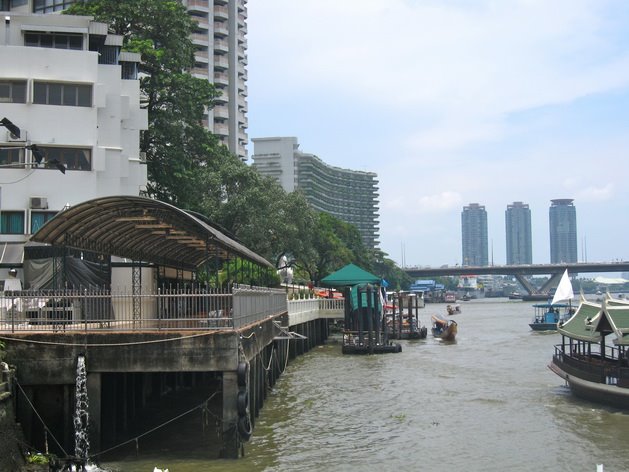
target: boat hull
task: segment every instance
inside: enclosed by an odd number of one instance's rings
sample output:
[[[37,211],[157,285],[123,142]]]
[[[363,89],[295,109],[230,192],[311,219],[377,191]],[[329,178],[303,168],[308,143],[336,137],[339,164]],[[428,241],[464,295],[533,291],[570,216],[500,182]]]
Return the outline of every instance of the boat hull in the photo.
[[[549,366],[550,370],[566,381],[573,394],[577,397],[590,401],[626,410],[629,410],[629,388],[621,387],[587,380],[566,372],[554,359]]]
[[[543,323],[539,322],[541,323],[530,323],[529,325],[532,330],[537,331],[557,331],[557,323]]]

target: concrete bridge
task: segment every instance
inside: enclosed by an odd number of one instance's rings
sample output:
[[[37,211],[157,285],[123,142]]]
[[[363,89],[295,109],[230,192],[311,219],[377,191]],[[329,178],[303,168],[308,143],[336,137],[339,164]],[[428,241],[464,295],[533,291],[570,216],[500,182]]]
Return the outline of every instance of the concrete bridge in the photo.
[[[561,276],[566,269],[573,276],[579,273],[622,272],[629,272],[629,261],[612,262],[573,263],[551,264],[509,265],[475,266],[442,266],[438,268],[428,267],[409,267],[402,269],[410,276],[416,278],[443,276],[478,275],[506,275],[515,277],[530,295],[541,294],[547,294],[549,289],[556,286]],[[534,287],[525,277],[531,275],[551,275],[541,288]]]

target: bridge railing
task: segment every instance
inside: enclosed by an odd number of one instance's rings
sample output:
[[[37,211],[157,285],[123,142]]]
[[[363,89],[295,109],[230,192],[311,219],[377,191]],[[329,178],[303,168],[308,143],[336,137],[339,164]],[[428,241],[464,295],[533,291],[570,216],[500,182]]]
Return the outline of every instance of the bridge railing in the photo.
[[[97,289],[26,291],[5,292],[0,295],[0,332],[34,331],[99,331],[108,330],[115,331],[192,330],[235,329],[277,314],[285,313],[288,308],[284,290],[250,286],[238,285],[223,291],[204,287],[190,288],[162,288],[153,293],[135,293]]]

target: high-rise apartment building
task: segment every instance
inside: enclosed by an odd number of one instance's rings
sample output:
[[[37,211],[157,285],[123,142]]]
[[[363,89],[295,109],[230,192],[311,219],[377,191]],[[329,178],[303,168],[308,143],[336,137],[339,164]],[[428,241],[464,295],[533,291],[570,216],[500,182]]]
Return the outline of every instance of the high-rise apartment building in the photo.
[[[578,262],[576,209],[573,203],[574,199],[553,199],[549,211],[550,251],[550,263],[573,263]]]
[[[247,43],[246,38],[247,0],[181,0],[197,23],[197,28],[191,38],[197,49],[195,56],[195,67],[190,71],[193,76],[211,81],[221,94],[216,101],[216,106],[207,112],[203,122],[229,149],[231,153],[236,155],[243,161],[247,160],[247,74]],[[0,0],[0,11],[12,11],[22,13],[53,13],[67,8],[77,0]]]
[[[515,202],[507,207],[505,214],[506,246],[506,263],[510,265],[525,264],[532,264],[532,244],[531,221],[531,212],[528,205],[521,202]]]
[[[475,203],[471,203],[464,207],[461,214],[462,236],[462,265],[467,266],[488,266],[488,237],[487,214],[485,207]]]
[[[252,138],[254,146],[253,165],[261,174],[275,178],[286,192],[291,192],[298,189],[302,191],[313,208],[332,215],[357,227],[364,243],[370,249],[378,246],[378,182],[376,173],[338,168],[325,163],[315,155],[301,152],[296,137]]]

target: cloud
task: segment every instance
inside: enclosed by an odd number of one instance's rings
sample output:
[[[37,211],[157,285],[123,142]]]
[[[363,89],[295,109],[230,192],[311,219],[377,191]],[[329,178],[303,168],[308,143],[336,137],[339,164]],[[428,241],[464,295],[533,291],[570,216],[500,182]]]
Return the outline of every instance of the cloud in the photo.
[[[592,186],[585,188],[579,192],[577,198],[579,201],[592,202],[608,201],[614,198],[614,184],[610,183],[609,184],[599,187]]]

